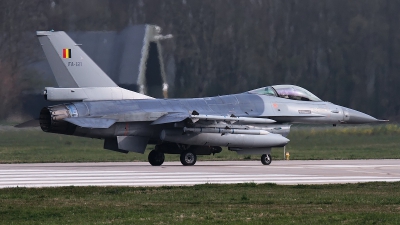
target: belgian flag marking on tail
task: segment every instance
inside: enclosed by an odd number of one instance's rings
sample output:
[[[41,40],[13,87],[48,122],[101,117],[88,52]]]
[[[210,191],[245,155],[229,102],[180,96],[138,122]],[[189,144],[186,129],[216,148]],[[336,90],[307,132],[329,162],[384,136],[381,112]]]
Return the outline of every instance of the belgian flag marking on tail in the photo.
[[[65,49],[67,48],[63,49],[63,58],[71,58],[71,49]]]

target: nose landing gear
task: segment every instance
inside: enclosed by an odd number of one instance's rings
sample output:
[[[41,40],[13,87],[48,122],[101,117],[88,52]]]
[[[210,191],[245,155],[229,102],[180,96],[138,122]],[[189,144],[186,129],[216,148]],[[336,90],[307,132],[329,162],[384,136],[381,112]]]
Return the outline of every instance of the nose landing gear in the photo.
[[[261,157],[261,161],[263,165],[267,165],[271,164],[272,160],[272,158],[270,154],[263,154]]]

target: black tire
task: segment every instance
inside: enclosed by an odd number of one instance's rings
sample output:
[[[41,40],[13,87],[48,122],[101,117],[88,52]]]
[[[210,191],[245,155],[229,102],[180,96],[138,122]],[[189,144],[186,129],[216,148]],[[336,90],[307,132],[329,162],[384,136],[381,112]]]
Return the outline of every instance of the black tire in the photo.
[[[186,151],[182,153],[181,152],[180,158],[180,162],[181,160],[182,165],[187,166],[191,166],[195,164],[197,160],[197,155],[190,151]]]
[[[153,150],[149,153],[148,158],[148,160],[151,165],[154,166],[158,166],[162,165],[165,159],[165,157],[164,153],[154,150]]]
[[[263,165],[270,165],[272,161],[272,158],[270,154],[263,154],[261,157],[261,161]]]

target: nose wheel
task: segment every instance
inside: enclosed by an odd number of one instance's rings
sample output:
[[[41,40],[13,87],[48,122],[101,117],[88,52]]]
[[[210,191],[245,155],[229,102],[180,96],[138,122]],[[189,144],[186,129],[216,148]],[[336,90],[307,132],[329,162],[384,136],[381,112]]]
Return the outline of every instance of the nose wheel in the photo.
[[[272,158],[270,154],[263,154],[261,157],[261,161],[263,165],[267,165],[271,164],[272,160]]]
[[[163,153],[159,151],[153,150],[149,153],[148,158],[149,163],[153,166],[158,166],[162,165],[165,159],[165,157],[164,153]]]
[[[180,160],[182,164],[182,165],[187,166],[191,166],[195,164],[197,160],[197,155],[190,151],[184,151],[186,152],[182,152],[180,156]]]

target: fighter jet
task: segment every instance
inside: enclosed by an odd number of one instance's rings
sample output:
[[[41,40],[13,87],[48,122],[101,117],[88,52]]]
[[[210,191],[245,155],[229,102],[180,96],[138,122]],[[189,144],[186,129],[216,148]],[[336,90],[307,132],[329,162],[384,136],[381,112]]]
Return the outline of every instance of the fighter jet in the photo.
[[[360,124],[380,121],[373,117],[355,110],[324,101],[305,89],[294,85],[274,85],[236,94],[202,98],[172,99],[158,99],[118,87],[65,32],[60,31],[56,32],[38,31],[37,35],[50,65],[59,87],[46,87],[44,93],[45,98],[50,101],[72,102],[42,108],[39,120],[41,129],[46,132],[93,138],[104,139],[104,149],[125,153],[134,152],[143,154],[148,144],[156,146],[148,155],[148,162],[154,166],[162,166],[166,154],[180,154],[180,162],[186,166],[195,165],[198,155],[207,155],[220,153],[223,146],[239,154],[252,155],[261,155],[261,163],[268,166],[271,162],[271,148],[285,146],[290,140],[286,138],[289,133],[291,125],[295,123],[316,124]]]

